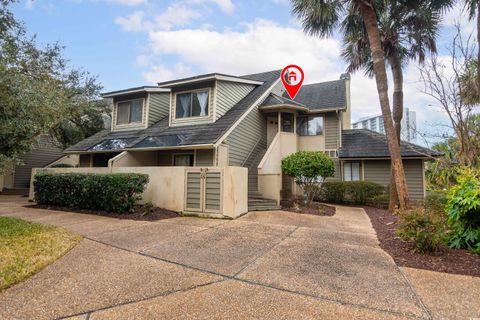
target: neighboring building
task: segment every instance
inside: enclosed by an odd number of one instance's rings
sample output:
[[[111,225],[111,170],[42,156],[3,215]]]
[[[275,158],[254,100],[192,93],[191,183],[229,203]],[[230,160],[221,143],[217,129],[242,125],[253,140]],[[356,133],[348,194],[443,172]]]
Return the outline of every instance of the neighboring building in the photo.
[[[69,170],[77,172],[142,172],[150,174],[150,182],[143,201],[151,201],[156,205],[189,214],[236,217],[250,210],[261,209],[277,209],[282,197],[300,193],[291,178],[281,173],[281,161],[286,156],[299,150],[312,150],[325,152],[334,160],[336,168],[333,180],[368,180],[387,185],[389,176],[389,155],[385,137],[368,130],[350,130],[350,78],[343,74],[340,80],[304,85],[294,100],[289,99],[280,80],[280,70],[243,76],[236,76],[214,73],[160,83],[156,86],[145,86],[105,93],[104,98],[113,98],[112,127],[96,134],[65,150],[66,154],[79,155],[80,168]],[[423,199],[425,186],[423,174],[425,160],[438,153],[409,143],[401,143],[410,195],[415,199]]]
[[[416,126],[416,115],[415,111],[412,111],[405,107],[404,113],[401,124],[401,138],[402,140],[414,143],[416,142],[417,135]],[[365,117],[360,119],[352,124],[352,129],[367,129],[384,134],[385,134],[383,119],[381,115],[370,117]]]
[[[62,163],[72,163],[74,166],[76,160],[78,163],[78,157],[74,155],[68,156],[64,156],[62,150],[56,146],[48,135],[43,135],[39,137],[38,142],[34,145],[30,151],[24,154],[19,157],[20,163],[5,171],[0,177],[0,192],[11,194],[28,194],[28,189],[30,186],[32,168],[44,167],[59,162],[59,159],[62,159]]]

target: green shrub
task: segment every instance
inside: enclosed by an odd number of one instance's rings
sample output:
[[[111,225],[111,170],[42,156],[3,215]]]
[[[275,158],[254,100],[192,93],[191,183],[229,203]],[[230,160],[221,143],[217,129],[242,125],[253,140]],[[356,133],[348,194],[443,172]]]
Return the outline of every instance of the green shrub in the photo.
[[[322,200],[326,202],[333,203],[341,204],[345,202],[345,198],[346,186],[344,182],[338,181],[331,181],[327,182],[322,183],[322,189],[321,196]]]
[[[59,174],[37,173],[34,178],[35,201],[39,204],[54,205],[84,209],[103,210],[120,213],[131,211],[139,199],[149,180],[148,175],[132,173],[99,174],[83,173],[63,173]]]
[[[480,253],[480,169],[462,168],[459,172],[457,179],[457,184],[451,188],[448,197],[446,212],[448,216],[448,222],[451,232],[449,242],[450,246],[456,248],[470,248]]]
[[[429,192],[428,192],[425,198],[424,204],[426,209],[431,210],[438,212],[445,212],[445,208],[447,204],[447,197],[445,192],[439,191],[431,191]]]
[[[49,167],[53,168],[72,168],[76,166],[70,164],[64,163],[57,163],[59,164],[55,164]]]
[[[383,193],[385,189],[382,185],[373,182],[365,181],[347,181],[349,182],[344,182],[346,186],[346,192],[348,197],[354,204],[359,205],[366,205],[368,201],[374,197],[379,195]]]
[[[415,251],[422,253],[429,252],[433,252],[438,250],[439,246],[445,243],[447,239],[446,232],[446,222],[445,215],[436,213],[436,212],[419,207],[415,209],[404,211],[397,211],[397,215],[399,216],[399,226],[397,230],[397,235],[407,241],[411,241],[414,243]]]
[[[307,203],[310,203],[318,192],[318,188],[324,180],[325,178],[333,176],[335,171],[335,166],[333,160],[324,153],[319,151],[299,151],[284,158],[281,165],[283,173],[295,178],[295,183],[303,190],[307,197]]]
[[[389,194],[385,192],[385,193],[373,196],[367,201],[367,205],[378,208],[387,209],[389,208],[389,202],[390,198]]]
[[[334,203],[340,203],[351,202],[357,205],[365,205],[370,202],[374,197],[382,195],[384,192],[385,188],[377,183],[366,181],[332,181],[330,182],[324,182],[322,186],[322,197],[324,201]]]

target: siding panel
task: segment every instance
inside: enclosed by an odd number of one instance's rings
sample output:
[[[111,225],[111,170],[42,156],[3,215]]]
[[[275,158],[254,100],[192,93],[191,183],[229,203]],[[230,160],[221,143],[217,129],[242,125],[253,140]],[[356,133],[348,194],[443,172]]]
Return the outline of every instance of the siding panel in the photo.
[[[422,160],[403,160],[408,189],[410,197],[414,200],[422,200],[424,196],[423,173]],[[390,160],[364,160],[364,180],[378,183],[387,186],[390,182]]]
[[[230,109],[256,87],[254,85],[224,81],[217,81],[216,84],[215,100],[216,106],[216,114],[215,121],[221,117]]]
[[[339,121],[337,118],[336,113],[326,113],[324,118],[325,134],[325,148],[328,149],[337,149],[338,147],[339,135],[340,130],[339,129]]]
[[[148,118],[148,124],[149,126],[157,122],[169,114],[170,100],[170,93],[149,93]]]

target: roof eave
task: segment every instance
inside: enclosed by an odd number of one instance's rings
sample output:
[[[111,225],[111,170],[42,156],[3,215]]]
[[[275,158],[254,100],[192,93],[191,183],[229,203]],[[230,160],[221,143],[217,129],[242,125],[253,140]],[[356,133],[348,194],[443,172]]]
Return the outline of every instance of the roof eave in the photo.
[[[111,98],[124,95],[130,94],[141,93],[145,92],[146,93],[165,93],[170,92],[170,90],[165,88],[138,88],[136,89],[131,89],[115,91],[103,93],[102,92],[101,97],[106,98]]]
[[[186,149],[209,149],[214,148],[214,144],[196,144],[192,145],[169,146],[163,147],[155,147],[137,148],[129,147],[131,148],[126,148],[110,150],[86,150],[76,151],[72,150],[62,152],[65,154],[80,154],[103,153],[109,153],[127,151],[152,151],[163,150]]]
[[[191,84],[211,80],[217,80],[235,82],[256,85],[260,85],[264,83],[260,81],[256,81],[238,77],[223,75],[218,74],[214,74],[203,77],[188,79],[184,79],[176,80],[165,82],[158,83],[159,88],[168,88],[187,84]]]

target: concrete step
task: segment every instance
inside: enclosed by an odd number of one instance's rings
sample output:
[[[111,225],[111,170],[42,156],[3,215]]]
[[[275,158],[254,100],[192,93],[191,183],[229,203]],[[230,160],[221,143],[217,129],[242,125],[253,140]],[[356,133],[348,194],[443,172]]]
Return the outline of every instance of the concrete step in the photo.
[[[250,206],[249,204],[248,209],[250,211],[273,211],[282,209],[280,207],[275,205],[276,206],[267,206],[269,205],[262,206],[258,205]]]

